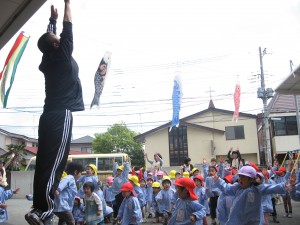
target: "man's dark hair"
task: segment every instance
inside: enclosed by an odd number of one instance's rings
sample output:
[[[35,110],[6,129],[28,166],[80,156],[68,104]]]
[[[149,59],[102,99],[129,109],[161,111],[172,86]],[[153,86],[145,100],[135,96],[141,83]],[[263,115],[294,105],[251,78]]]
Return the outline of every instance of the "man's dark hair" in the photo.
[[[184,164],[186,164],[192,160],[188,157],[184,159]]]
[[[69,162],[66,167],[66,172],[67,174],[74,175],[75,171],[80,172],[84,171],[84,169],[82,165],[82,164],[74,162]]]
[[[39,49],[43,54],[48,53],[53,50],[54,46],[53,48],[53,37],[52,37],[50,32],[46,32],[48,33],[44,33],[39,39],[37,45]]]
[[[94,186],[93,182],[86,182],[85,184],[84,182],[83,189],[88,188],[92,189],[91,190],[91,192],[93,192],[95,187]]]
[[[158,155],[160,159],[162,159],[162,155],[160,153],[156,153],[156,155]]]

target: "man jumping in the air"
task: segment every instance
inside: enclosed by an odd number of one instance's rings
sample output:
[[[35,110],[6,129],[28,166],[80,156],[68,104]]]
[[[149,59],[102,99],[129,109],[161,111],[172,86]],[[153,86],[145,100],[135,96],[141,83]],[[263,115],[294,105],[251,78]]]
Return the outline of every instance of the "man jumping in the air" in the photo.
[[[73,120],[72,115],[72,111],[83,111],[84,107],[81,84],[78,74],[79,68],[72,56],[73,47],[72,19],[71,15],[70,0],[65,0],[65,6],[63,22],[63,29],[59,39],[56,35],[56,20],[58,17],[57,9],[51,6],[51,15],[50,22],[48,26],[47,33],[43,34],[38,41],[38,48],[43,54],[42,61],[39,68],[43,73],[45,78],[45,92],[46,96],[43,114],[40,116],[39,127],[38,149],[36,163],[36,168],[34,178],[33,207],[31,211],[24,216],[27,222],[32,225],[52,224],[52,212],[54,208],[54,193],[57,188],[69,154]]]

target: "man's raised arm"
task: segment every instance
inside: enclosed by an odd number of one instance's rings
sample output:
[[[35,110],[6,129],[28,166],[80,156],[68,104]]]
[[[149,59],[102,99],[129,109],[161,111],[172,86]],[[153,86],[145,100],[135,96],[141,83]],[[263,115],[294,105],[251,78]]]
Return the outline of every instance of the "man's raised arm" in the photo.
[[[71,13],[70,0],[65,0],[65,6],[64,17],[64,21],[68,22],[72,22],[72,17]]]

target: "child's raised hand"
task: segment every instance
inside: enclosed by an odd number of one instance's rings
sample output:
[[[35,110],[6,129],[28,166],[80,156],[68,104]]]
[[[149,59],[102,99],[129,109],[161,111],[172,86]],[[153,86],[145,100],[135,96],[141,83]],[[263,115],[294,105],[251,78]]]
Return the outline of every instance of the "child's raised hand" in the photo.
[[[203,164],[207,164],[205,163],[207,162],[205,158],[203,158]]]
[[[220,156],[219,162],[222,163],[224,162],[224,157],[222,156]]]
[[[3,204],[5,203],[1,204],[0,203],[0,208],[5,209],[7,208],[7,204]]]
[[[99,210],[97,212],[97,216],[101,216],[101,212],[103,211]]]
[[[14,190],[13,191],[14,194],[18,194],[18,193],[20,189],[21,188],[17,188]]]
[[[54,194],[57,196],[60,194],[58,190],[56,190]]]
[[[191,215],[190,218],[191,223],[192,222],[196,222],[197,220],[196,216],[195,215]]]
[[[295,174],[292,174],[289,179],[289,182],[290,186],[295,186],[296,184],[296,179],[297,179]]]
[[[115,161],[115,158],[112,158],[112,162],[114,165]]]

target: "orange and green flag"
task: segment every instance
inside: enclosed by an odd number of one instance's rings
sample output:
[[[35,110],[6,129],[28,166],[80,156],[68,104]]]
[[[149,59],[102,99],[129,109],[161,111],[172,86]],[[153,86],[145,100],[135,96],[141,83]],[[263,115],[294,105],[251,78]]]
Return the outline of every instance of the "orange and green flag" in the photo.
[[[6,108],[9,94],[11,90],[14,80],[17,67],[25,49],[29,40],[29,36],[27,35],[23,32],[21,32],[17,38],[15,42],[6,59],[3,69],[0,74],[0,82],[1,80],[0,91],[1,99],[3,106],[3,108]]]

